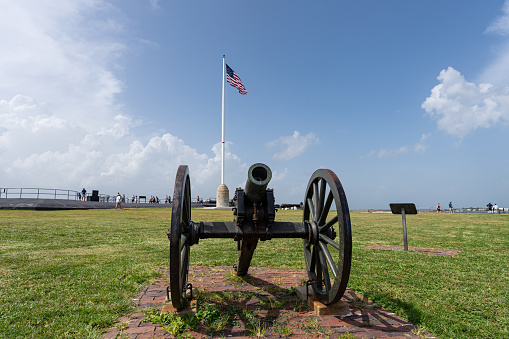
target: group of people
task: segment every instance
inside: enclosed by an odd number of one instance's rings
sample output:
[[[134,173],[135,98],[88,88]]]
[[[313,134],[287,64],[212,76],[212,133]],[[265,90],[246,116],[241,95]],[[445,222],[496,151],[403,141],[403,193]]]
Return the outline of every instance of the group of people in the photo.
[[[495,202],[494,206],[491,202],[487,204],[488,209],[488,213],[495,214],[499,214],[500,212],[498,205]],[[454,213],[454,209],[451,201],[449,204],[449,213]],[[441,207],[439,202],[436,207],[436,209],[437,213],[441,213]]]
[[[141,201],[138,196],[133,194],[131,199],[129,202],[129,197],[126,202],[125,193],[124,195],[120,195],[120,193],[118,193],[116,198],[116,202],[120,208],[120,204],[128,202],[135,203],[141,202],[145,197],[140,195],[141,199]],[[158,196],[154,196],[152,194],[149,200],[149,203],[160,203],[160,200]],[[171,197],[167,195],[166,194],[165,203],[171,203]],[[120,202],[118,201],[120,198]]]
[[[499,212],[499,208],[497,204],[495,202],[494,206],[490,201],[487,205],[488,209],[488,213],[497,214],[501,213]]]
[[[449,204],[449,209],[448,213],[454,213],[454,209],[451,201]],[[439,202],[436,207],[437,213],[441,213],[441,209],[440,204]]]
[[[78,192],[78,200],[81,201],[86,201],[86,192],[87,192],[85,188],[83,188],[81,192]]]

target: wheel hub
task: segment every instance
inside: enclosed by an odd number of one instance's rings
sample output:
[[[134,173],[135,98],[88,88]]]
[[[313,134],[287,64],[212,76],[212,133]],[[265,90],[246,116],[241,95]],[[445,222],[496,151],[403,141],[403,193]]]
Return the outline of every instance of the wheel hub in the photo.
[[[312,222],[307,223],[308,229],[308,237],[307,241],[308,245],[315,245],[318,243],[319,239],[319,231],[318,226],[315,221],[310,221]]]

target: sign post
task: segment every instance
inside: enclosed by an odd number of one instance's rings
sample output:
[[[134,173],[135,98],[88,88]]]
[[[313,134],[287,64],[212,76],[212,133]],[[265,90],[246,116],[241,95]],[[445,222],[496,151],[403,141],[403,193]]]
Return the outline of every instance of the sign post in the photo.
[[[402,214],[403,234],[404,246],[404,250],[408,250],[407,236],[406,221],[406,214],[417,214],[417,210],[414,203],[390,203],[390,207],[393,214]]]

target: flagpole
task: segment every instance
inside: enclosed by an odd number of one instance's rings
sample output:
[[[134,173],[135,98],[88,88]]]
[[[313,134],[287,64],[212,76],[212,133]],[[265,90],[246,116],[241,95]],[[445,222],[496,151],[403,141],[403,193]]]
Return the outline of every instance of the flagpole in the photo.
[[[223,62],[222,85],[222,127],[221,160],[221,183],[218,188],[216,194],[216,208],[229,208],[229,189],[224,183],[225,151],[225,80],[226,74],[225,59],[225,55],[223,55]]]
[[[223,62],[222,83],[222,142],[221,149],[222,147],[221,174],[221,184],[224,184],[224,168],[225,162],[224,158],[225,152],[225,55],[223,55]]]

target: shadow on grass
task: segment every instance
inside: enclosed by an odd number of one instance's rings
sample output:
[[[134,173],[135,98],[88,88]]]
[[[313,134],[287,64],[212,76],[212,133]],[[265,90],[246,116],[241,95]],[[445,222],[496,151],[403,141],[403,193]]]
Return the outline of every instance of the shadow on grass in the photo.
[[[401,315],[405,319],[409,322],[417,326],[421,324],[422,314],[420,310],[416,308],[413,304],[405,302],[397,298],[390,297],[389,295],[382,293],[370,293],[365,293],[366,297],[372,300],[386,309],[389,309]]]

